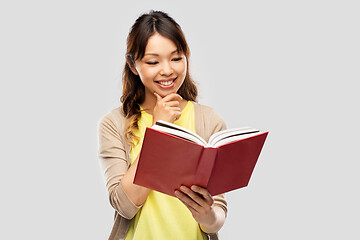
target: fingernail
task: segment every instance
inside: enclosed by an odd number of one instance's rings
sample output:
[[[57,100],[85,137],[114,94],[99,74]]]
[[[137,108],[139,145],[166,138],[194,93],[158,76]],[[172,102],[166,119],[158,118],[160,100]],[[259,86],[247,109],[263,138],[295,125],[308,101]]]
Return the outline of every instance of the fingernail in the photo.
[[[176,190],[175,193],[176,196],[179,196],[179,191]]]
[[[181,186],[180,189],[181,191],[185,191],[186,190],[185,186]]]
[[[194,184],[193,186],[192,184],[191,189],[195,191],[196,190],[196,186]]]

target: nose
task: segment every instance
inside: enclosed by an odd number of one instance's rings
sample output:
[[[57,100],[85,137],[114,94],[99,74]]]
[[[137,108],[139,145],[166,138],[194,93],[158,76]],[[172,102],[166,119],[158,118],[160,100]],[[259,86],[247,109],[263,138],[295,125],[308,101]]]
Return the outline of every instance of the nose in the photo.
[[[164,62],[162,65],[162,67],[160,73],[162,75],[169,76],[173,73],[173,69],[170,63],[168,62]]]

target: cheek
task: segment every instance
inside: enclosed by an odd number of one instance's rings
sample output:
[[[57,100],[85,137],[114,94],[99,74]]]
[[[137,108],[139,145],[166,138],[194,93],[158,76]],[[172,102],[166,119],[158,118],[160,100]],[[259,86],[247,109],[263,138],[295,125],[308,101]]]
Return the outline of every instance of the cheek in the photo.
[[[139,75],[142,81],[152,80],[150,81],[152,81],[156,75],[157,72],[155,68],[143,68],[139,69]]]
[[[176,72],[180,75],[185,76],[186,74],[187,67],[185,62],[184,64],[178,64],[176,67]]]

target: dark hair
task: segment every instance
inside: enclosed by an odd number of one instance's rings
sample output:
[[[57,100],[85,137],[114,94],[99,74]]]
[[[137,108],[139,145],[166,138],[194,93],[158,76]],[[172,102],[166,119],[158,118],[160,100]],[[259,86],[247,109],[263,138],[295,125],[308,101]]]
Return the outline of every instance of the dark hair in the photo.
[[[145,100],[145,88],[139,76],[132,72],[130,67],[135,67],[135,61],[144,57],[146,46],[149,38],[156,33],[157,33],[173,41],[180,53],[183,53],[188,60],[190,56],[189,48],[181,28],[168,14],[161,11],[156,11],[152,10],[147,14],[143,14],[136,20],[129,33],[127,40],[126,62],[123,73],[123,93],[120,99],[122,103],[122,109],[126,117],[125,136],[128,142],[132,144],[132,139],[137,138],[133,133],[132,130],[138,128],[137,122],[141,114],[139,103],[140,104]],[[183,83],[177,93],[184,99],[191,101],[196,101],[197,95],[197,88],[189,74],[189,61],[187,61],[187,72]]]

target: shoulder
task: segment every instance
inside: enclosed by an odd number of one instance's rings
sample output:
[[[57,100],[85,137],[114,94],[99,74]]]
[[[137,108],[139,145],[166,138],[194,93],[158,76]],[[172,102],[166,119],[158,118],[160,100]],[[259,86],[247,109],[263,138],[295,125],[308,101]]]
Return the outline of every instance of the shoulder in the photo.
[[[199,114],[203,116],[207,116],[208,117],[213,115],[217,115],[216,111],[212,108],[212,107],[195,102],[193,102],[196,115],[197,114]]]
[[[193,102],[195,110],[198,111],[202,111],[204,113],[208,113],[214,111],[214,109],[206,105],[201,104],[197,102]]]
[[[124,127],[126,120],[125,115],[124,115],[122,110],[121,107],[116,107],[118,108],[113,109],[104,115],[100,120],[98,124],[100,128],[105,127],[111,128],[116,131],[121,132]]]
[[[124,146],[125,152],[129,152],[130,147],[125,138],[124,133],[124,132],[126,121],[125,113],[124,115],[122,109],[123,108],[119,107],[110,111],[102,117],[98,123],[98,133],[100,140],[100,145],[103,144],[108,143],[120,145]]]
[[[195,118],[195,122],[197,130],[196,131],[201,134],[199,135],[204,137],[207,141],[209,137],[216,132],[227,129],[226,128],[226,124],[225,122],[215,110],[211,107],[201,104],[194,102]]]
[[[225,124],[225,122],[224,121],[216,111],[215,109],[209,106],[194,102],[194,107],[196,114],[198,114],[207,119],[213,121],[211,122]]]
[[[126,120],[125,115],[124,115],[122,110],[121,107],[116,107],[118,108],[113,109],[105,114],[100,120],[100,123],[103,122],[113,121],[121,123],[125,121]]]

